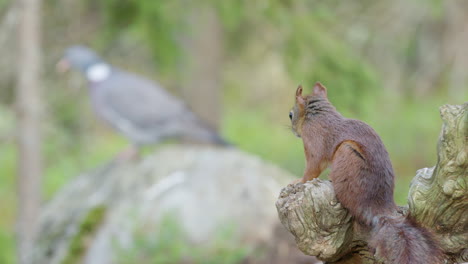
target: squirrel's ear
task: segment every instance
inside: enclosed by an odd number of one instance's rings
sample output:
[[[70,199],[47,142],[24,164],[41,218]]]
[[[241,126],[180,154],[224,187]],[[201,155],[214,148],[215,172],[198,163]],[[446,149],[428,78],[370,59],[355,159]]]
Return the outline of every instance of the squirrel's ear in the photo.
[[[296,91],[296,101],[299,105],[303,105],[305,103],[305,99],[304,98],[302,95],[302,91],[303,91],[302,85],[299,85]]]
[[[296,96],[302,96],[302,92],[303,90],[302,85],[299,85],[296,91]]]
[[[325,87],[319,82],[317,82],[314,86],[312,95],[315,96],[324,97],[322,98],[327,98],[327,91]]]

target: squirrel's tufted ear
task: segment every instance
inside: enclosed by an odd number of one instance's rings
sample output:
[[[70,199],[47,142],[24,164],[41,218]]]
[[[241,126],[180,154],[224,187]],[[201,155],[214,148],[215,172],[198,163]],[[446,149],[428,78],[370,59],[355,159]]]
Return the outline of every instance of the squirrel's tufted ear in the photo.
[[[305,104],[305,100],[303,96],[302,97],[302,92],[303,90],[302,85],[299,85],[296,91],[296,101],[299,105],[303,105]]]
[[[302,92],[303,90],[302,85],[299,85],[296,91],[296,96],[302,96]]]
[[[314,86],[312,95],[314,96],[318,96],[323,98],[327,98],[327,91],[325,87],[319,82],[317,82]]]

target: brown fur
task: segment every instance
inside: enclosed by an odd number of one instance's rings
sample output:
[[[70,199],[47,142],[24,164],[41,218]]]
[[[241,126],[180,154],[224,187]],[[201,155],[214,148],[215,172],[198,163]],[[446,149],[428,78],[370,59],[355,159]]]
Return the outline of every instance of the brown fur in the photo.
[[[317,178],[329,165],[331,171],[329,176],[339,201],[354,217],[360,223],[373,228],[373,237],[370,244],[376,251],[376,256],[390,264],[432,264],[441,263],[440,252],[427,231],[418,227],[414,222],[400,217],[390,218],[396,211],[396,205],[393,200],[394,178],[394,172],[386,148],[378,135],[370,126],[358,120],[344,118],[328,101],[326,88],[317,82],[311,95],[303,96],[301,85],[296,91],[296,103],[290,113],[293,131],[298,137],[302,137],[307,164],[301,183]]]

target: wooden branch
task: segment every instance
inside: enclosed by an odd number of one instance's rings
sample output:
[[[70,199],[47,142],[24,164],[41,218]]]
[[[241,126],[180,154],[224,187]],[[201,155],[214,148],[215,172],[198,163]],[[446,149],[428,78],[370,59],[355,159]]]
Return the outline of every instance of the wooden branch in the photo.
[[[438,162],[434,168],[419,170],[412,182],[408,198],[409,207],[407,211],[403,209],[399,214],[409,214],[420,224],[433,232],[447,255],[447,263],[452,263],[468,261],[468,194],[467,190],[468,178],[468,103],[455,106],[446,105],[440,108],[441,116],[444,122],[438,145]],[[342,264],[359,263],[369,264],[378,263],[366,245],[371,231],[355,223],[348,213],[337,200],[330,182],[317,179],[304,184],[290,185],[282,189],[280,196],[276,204],[280,220],[283,224],[295,237],[299,249],[306,254],[315,256],[329,263],[338,263]]]

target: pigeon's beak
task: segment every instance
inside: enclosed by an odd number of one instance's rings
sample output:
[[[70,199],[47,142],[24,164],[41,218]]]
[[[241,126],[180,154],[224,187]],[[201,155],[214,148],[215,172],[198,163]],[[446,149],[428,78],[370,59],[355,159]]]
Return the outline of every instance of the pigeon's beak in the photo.
[[[64,73],[68,71],[70,68],[70,63],[64,58],[62,58],[56,65],[56,71],[60,73]]]

